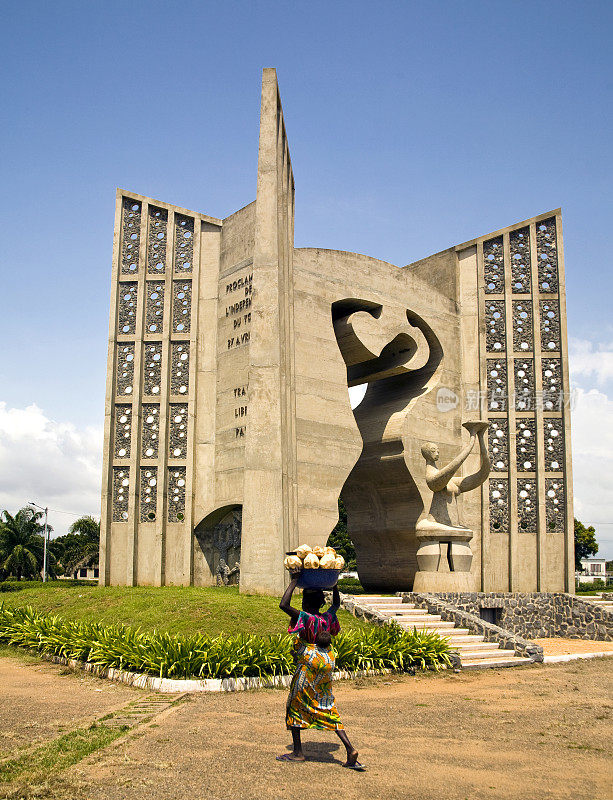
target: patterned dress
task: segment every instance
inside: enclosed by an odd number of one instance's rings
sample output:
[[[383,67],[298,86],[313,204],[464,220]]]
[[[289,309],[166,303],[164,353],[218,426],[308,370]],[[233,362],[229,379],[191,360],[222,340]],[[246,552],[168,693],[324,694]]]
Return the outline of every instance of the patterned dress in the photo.
[[[294,654],[296,661],[296,669],[291,683],[286,712],[286,725],[288,729],[293,727],[323,730],[342,730],[343,726],[336,707],[331,687],[336,655],[332,646],[324,649],[314,644],[315,635],[321,627],[335,636],[340,629],[334,608],[322,615],[310,615],[302,611],[295,626],[289,628],[289,632],[299,634],[294,643]]]

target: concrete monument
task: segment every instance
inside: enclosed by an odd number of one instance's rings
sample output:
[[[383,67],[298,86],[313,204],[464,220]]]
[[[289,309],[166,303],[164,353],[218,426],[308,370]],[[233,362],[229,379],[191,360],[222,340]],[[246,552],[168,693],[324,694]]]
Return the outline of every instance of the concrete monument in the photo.
[[[286,579],[282,555],[302,542],[324,545],[338,518],[337,500],[344,498],[361,581],[369,588],[410,589],[419,580],[427,541],[437,544],[440,562],[473,590],[497,591],[572,590],[574,577],[572,492],[561,211],[551,211],[447,249],[402,268],[358,253],[294,247],[294,180],[275,70],[263,72],[256,199],[224,220],[122,190],[117,192],[109,335],[102,498],[101,579],[105,584],[204,585],[239,581],[241,591],[282,594]],[[463,477],[451,477],[464,420],[487,422],[491,475],[485,477],[485,433],[475,429],[481,452],[463,453]],[[451,495],[469,536],[459,531],[459,517],[446,517],[430,489]],[[429,475],[424,475],[422,447],[435,441],[447,468],[438,473],[430,450]],[[368,385],[363,401],[352,413],[347,386]],[[428,539],[434,524],[447,526],[441,537]],[[440,543],[452,543],[448,558],[442,557]]]

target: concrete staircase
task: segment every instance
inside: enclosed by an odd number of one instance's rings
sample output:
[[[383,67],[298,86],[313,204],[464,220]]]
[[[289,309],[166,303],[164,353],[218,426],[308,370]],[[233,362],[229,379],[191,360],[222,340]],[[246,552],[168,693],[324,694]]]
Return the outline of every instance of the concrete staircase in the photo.
[[[482,635],[471,634],[468,628],[455,627],[453,622],[443,621],[440,615],[428,613],[425,609],[416,608],[414,603],[403,603],[401,597],[392,597],[359,595],[352,598],[355,602],[393,620],[405,630],[422,629],[438,633],[442,637],[449,638],[451,648],[458,651],[463,668],[470,669],[497,668],[532,663],[531,659],[515,655],[511,650],[500,650],[499,645],[494,642],[486,642]]]

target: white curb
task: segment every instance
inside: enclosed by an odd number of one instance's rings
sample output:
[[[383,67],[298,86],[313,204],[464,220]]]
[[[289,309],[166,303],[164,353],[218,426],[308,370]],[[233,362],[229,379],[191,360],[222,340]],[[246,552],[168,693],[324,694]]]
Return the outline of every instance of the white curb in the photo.
[[[586,653],[579,653],[559,655],[545,656],[544,657],[543,663],[559,663],[568,662],[581,659],[590,659],[602,657],[613,656],[613,651],[600,651],[602,652]]]
[[[190,692],[230,692],[279,687],[289,687],[292,679],[291,675],[268,676],[263,678],[254,677],[213,679],[191,679],[179,680],[164,678],[112,668],[102,668],[89,662],[42,654],[42,657],[55,663],[62,664],[74,669],[83,669],[100,677],[151,691],[163,693]],[[391,670],[360,670],[355,672],[339,671],[332,674],[334,679],[350,679],[390,674]]]

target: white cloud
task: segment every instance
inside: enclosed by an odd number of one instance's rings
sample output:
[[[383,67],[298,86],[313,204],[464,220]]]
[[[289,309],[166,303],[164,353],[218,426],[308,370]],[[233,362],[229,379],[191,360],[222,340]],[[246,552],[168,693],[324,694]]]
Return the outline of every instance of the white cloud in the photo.
[[[569,364],[574,403],[571,418],[574,499],[574,515],[587,525],[594,524],[597,531],[597,539],[600,545],[599,555],[613,559],[613,525],[598,525],[598,523],[613,523],[613,490],[610,485],[613,478],[613,342],[599,343],[583,339],[569,338]]]
[[[42,409],[33,404],[25,408],[9,408],[5,402],[0,402],[0,509],[6,509],[13,513],[31,501],[50,508],[77,514],[91,514],[99,518],[101,475],[102,430],[90,427],[80,430],[70,422],[58,422],[47,417]],[[54,528],[54,535],[65,533],[74,518],[68,515],[49,512],[49,522]]]
[[[569,365],[572,383],[577,383],[586,378],[591,379],[590,383],[594,382],[601,387],[608,381],[613,380],[613,342],[597,344],[589,340],[569,338]]]
[[[577,387],[575,393],[571,421],[572,452],[574,495],[574,515],[587,525],[595,524],[600,550],[598,554],[613,559],[613,525],[599,525],[594,523],[613,522],[613,400],[597,389],[584,390]]]

